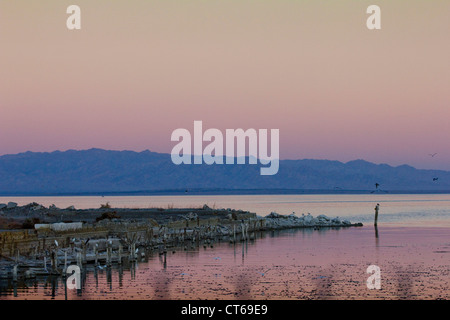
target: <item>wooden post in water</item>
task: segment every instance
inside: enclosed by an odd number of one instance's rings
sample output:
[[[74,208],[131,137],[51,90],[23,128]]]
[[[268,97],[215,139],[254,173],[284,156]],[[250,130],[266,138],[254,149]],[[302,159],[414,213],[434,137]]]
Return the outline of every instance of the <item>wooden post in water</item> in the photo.
[[[13,268],[13,281],[16,282],[17,282],[18,276],[18,266],[16,263]]]
[[[379,205],[378,202],[375,208],[375,213],[374,226],[377,226],[378,217],[379,209]]]
[[[94,247],[95,263],[95,265],[98,265],[98,244],[96,243]]]
[[[63,275],[66,275],[67,265],[67,251],[65,251],[64,256],[64,266]]]
[[[135,243],[133,242],[130,247],[130,261],[134,261],[135,259]]]
[[[82,258],[82,262],[85,264],[87,261],[86,256],[87,252],[86,252],[87,250],[87,246],[85,242],[83,242],[82,245],[82,254],[83,254]]]
[[[121,264],[122,264],[122,250],[123,252],[122,244],[119,244],[118,255],[118,263]]]
[[[77,252],[77,264],[81,271],[82,267],[82,263],[81,252]]]
[[[112,258],[112,249],[111,242],[108,242],[107,247],[107,253],[106,264],[107,266],[111,266]]]
[[[56,260],[57,262],[55,250],[52,250],[51,255],[51,261],[52,271],[56,271],[57,267],[57,265]]]

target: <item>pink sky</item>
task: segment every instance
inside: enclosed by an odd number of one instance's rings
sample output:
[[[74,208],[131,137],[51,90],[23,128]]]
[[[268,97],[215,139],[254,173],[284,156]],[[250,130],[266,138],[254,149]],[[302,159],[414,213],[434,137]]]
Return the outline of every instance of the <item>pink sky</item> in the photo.
[[[43,1],[5,0],[0,3],[0,116],[0,154],[34,151],[98,148],[123,150],[170,152],[174,144],[169,138],[175,128],[193,128],[193,120],[202,120],[205,128],[280,128],[280,158],[322,158],[346,161],[361,158],[372,162],[396,165],[405,163],[421,168],[450,169],[450,89],[450,1],[292,1],[284,0],[198,1],[150,1],[138,0],[115,2],[109,0]],[[77,3],[82,9],[82,31],[66,30],[66,7]],[[382,11],[382,30],[370,31],[365,27],[367,5],[378,4]],[[435,158],[427,155],[437,152]]]

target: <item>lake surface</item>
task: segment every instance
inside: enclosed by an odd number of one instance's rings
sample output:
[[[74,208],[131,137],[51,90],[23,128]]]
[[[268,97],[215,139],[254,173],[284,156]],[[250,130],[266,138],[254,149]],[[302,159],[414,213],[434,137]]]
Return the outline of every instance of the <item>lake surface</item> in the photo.
[[[24,205],[34,201],[47,206],[54,204],[58,207],[63,208],[73,205],[78,209],[97,208],[108,201],[112,207],[125,208],[143,208],[158,207],[165,208],[172,207],[177,208],[200,207],[206,204],[211,207],[220,208],[229,208],[247,210],[264,216],[273,211],[282,214],[290,214],[294,212],[298,215],[310,213],[314,216],[324,214],[333,217],[337,216],[348,219],[353,222],[373,223],[375,204],[380,203],[379,223],[394,226],[429,226],[450,227],[450,194],[393,194],[331,195],[321,194],[319,195],[243,195],[163,196],[113,196],[47,197],[0,197],[0,203],[6,203],[10,201],[16,202],[20,205]]]
[[[213,247],[169,250],[165,262],[162,256],[149,252],[135,264],[125,264],[121,267],[103,268],[88,267],[83,274],[83,283],[81,291],[67,289],[63,278],[46,277],[14,283],[10,280],[0,280],[0,299],[450,299],[450,195],[423,195],[307,195],[183,196],[75,197],[16,197],[0,198],[0,202],[16,201],[21,205],[35,201],[47,206],[53,203],[59,207],[74,205],[78,208],[95,208],[108,201],[113,207],[197,207],[207,204],[211,207],[249,210],[263,216],[273,211],[283,214],[295,213],[299,215],[310,212],[314,216],[321,214],[346,218],[354,222],[363,222],[365,227],[315,230],[303,229],[257,233],[254,241],[232,244],[227,242],[215,243]],[[369,276],[366,269],[371,265],[378,265],[381,271],[381,290],[368,290],[366,283]],[[372,227],[375,203],[381,203],[378,231]]]

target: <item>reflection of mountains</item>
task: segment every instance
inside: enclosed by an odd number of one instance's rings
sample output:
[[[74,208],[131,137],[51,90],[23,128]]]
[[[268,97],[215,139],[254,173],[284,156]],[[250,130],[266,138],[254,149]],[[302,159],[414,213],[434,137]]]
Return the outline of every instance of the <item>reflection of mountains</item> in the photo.
[[[381,189],[390,192],[397,190],[406,191],[439,191],[450,190],[450,172],[433,170],[419,170],[406,165],[395,167],[383,164],[377,165],[361,160],[351,161],[346,163],[326,160],[281,160],[278,174],[271,176],[260,176],[260,165],[173,165],[169,155],[151,152],[109,151],[98,149],[91,149],[82,151],[69,150],[64,152],[40,153],[27,152],[21,154],[0,156],[0,194],[27,193],[90,193],[160,191],[180,190],[183,194],[200,190],[214,190],[218,193],[228,190],[245,189],[244,193],[251,193],[258,189],[271,190],[278,189],[280,193],[290,193],[293,189],[302,190],[330,190],[337,193],[343,193],[347,190],[365,190],[369,193],[375,190],[374,184],[379,182]],[[433,176],[440,179],[433,181]]]

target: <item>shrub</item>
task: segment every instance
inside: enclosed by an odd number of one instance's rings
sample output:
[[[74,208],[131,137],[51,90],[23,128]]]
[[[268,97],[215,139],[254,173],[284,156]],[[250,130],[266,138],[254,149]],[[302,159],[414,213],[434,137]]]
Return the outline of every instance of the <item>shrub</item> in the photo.
[[[106,204],[101,204],[100,209],[110,209],[111,207],[108,201]]]
[[[121,217],[119,216],[118,216],[116,211],[112,211],[114,212],[103,212],[101,216],[96,218],[96,222],[103,221],[101,220],[107,219],[111,220],[112,219],[117,219]]]
[[[41,222],[42,221],[38,218],[33,218],[31,219],[26,219],[22,224],[22,229],[34,229],[34,225],[36,224],[40,224]]]

